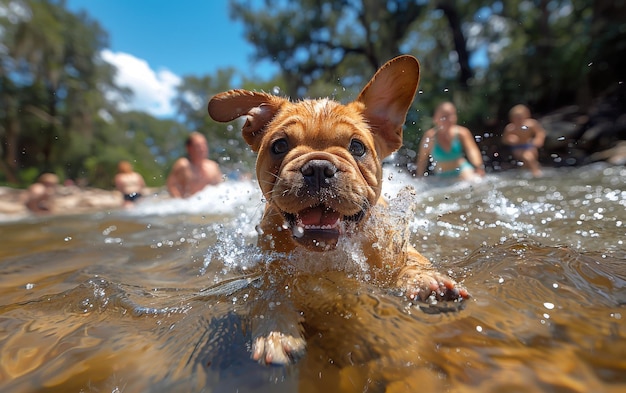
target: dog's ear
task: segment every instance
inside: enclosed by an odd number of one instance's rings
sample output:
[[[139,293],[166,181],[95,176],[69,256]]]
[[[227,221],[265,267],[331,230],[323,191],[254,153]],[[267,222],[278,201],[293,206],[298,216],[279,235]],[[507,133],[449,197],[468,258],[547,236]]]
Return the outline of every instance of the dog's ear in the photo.
[[[215,95],[209,102],[208,108],[209,115],[215,120],[221,122],[229,122],[241,116],[246,116],[246,121],[242,128],[242,135],[244,139],[251,147],[254,152],[258,151],[264,133],[267,125],[287,100],[276,96],[264,93],[254,92],[240,90],[232,90]]]
[[[407,113],[413,101],[419,81],[419,62],[414,56],[405,55],[394,58],[381,67],[361,92],[356,101],[365,105],[364,115],[371,126],[373,132],[380,140],[381,153],[383,159],[401,147],[402,143],[402,128],[405,122]]]

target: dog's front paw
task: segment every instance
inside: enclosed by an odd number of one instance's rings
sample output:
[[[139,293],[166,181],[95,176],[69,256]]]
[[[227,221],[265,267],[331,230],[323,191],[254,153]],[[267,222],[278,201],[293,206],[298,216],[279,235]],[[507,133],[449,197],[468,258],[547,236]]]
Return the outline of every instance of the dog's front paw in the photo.
[[[426,301],[429,299],[440,301],[453,301],[466,299],[470,297],[469,293],[464,287],[460,286],[448,276],[435,272],[421,272],[411,269],[401,274],[397,282],[398,286],[405,291],[405,295],[411,299]]]
[[[300,337],[296,337],[278,332],[272,332],[264,337],[257,337],[253,345],[252,358],[262,364],[286,365],[293,362],[298,358],[304,354],[306,346],[305,340]]]

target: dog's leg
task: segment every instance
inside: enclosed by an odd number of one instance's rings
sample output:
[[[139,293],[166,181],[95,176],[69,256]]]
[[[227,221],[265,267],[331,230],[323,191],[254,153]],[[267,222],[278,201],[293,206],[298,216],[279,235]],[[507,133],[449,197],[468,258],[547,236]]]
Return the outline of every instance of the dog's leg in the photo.
[[[429,261],[415,250],[410,248],[407,257],[407,263],[405,267],[400,270],[397,281],[398,287],[404,290],[408,298],[424,301],[432,296],[437,300],[460,300],[469,298],[469,294],[467,290],[459,285],[449,277],[434,270]]]
[[[300,315],[284,294],[272,289],[267,288],[256,301],[253,311],[252,328],[253,343],[252,348],[252,359],[262,364],[269,364],[284,365],[292,363],[305,353],[306,343],[303,337]]]

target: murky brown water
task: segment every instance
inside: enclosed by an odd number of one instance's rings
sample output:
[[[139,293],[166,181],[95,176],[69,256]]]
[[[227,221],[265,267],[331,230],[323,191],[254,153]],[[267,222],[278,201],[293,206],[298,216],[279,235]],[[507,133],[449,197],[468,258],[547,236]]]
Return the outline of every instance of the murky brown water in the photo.
[[[0,392],[325,392],[609,392],[624,392],[626,383],[626,168],[596,166],[576,169],[548,170],[546,178],[533,180],[513,172],[489,177],[483,184],[456,186],[419,182],[394,172],[385,188],[395,215],[411,202],[416,204],[408,232],[417,248],[469,288],[473,296],[458,312],[434,313],[363,279],[367,274],[301,272],[287,278],[290,299],[299,305],[305,320],[308,353],[295,367],[262,367],[250,359],[252,304],[266,289],[270,278],[254,273],[263,261],[254,245],[254,226],[263,210],[260,196],[253,183],[228,183],[191,201],[147,201],[131,212],[118,211],[79,216],[32,219],[0,224]],[[417,190],[413,196],[396,197],[398,191],[409,184]]]

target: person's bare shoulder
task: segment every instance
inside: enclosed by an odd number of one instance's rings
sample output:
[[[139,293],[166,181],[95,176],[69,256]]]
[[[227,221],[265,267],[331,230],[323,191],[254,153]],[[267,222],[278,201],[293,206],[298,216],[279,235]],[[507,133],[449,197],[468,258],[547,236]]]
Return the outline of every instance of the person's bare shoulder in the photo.
[[[458,133],[461,138],[462,139],[469,142],[475,142],[475,138],[473,134],[468,128],[461,126],[459,126],[457,130]]]
[[[504,133],[509,133],[515,130],[515,125],[513,123],[509,123],[505,126],[504,131]]]
[[[45,194],[46,189],[44,188],[46,187],[39,183],[34,183],[28,187],[27,192],[30,197],[37,197]]]
[[[183,175],[183,174],[190,166],[191,165],[189,161],[186,157],[182,157],[177,159],[174,163],[170,172],[170,177],[178,177]]]
[[[173,169],[184,168],[191,166],[190,165],[188,158],[184,157],[179,157],[175,162],[173,166]]]
[[[458,129],[457,129],[460,135],[465,136],[465,137],[470,136],[473,138],[473,135],[471,131],[466,127],[462,126],[458,126]]]

